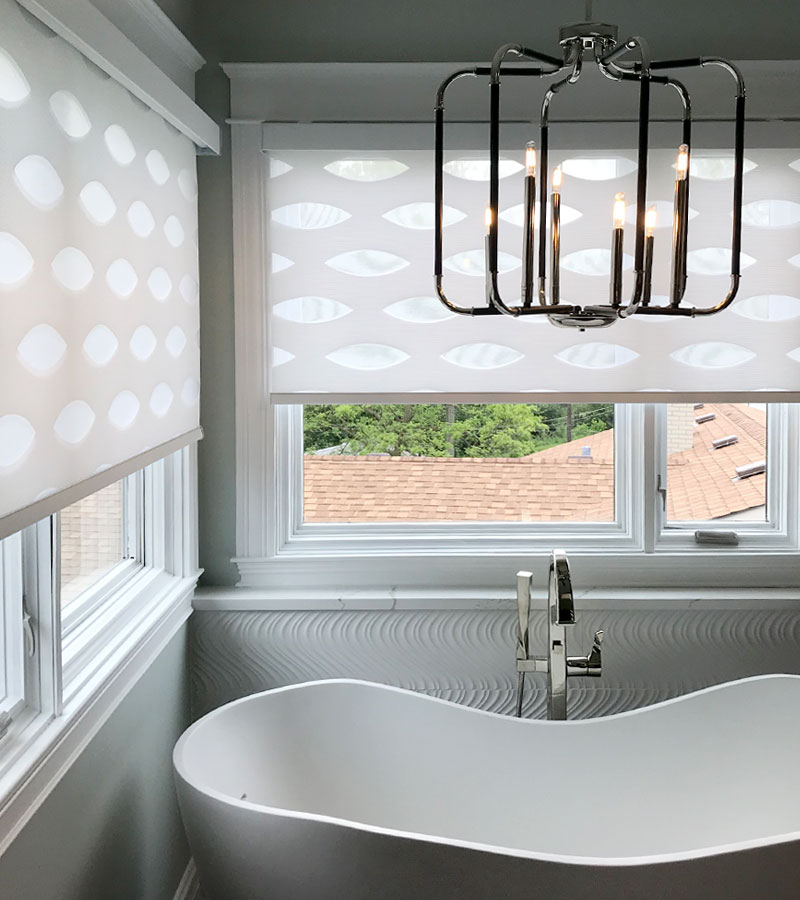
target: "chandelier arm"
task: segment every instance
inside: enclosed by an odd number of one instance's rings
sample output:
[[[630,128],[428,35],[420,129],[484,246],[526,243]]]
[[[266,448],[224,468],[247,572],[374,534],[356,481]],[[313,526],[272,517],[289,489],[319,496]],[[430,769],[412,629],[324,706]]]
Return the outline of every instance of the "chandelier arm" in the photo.
[[[493,59],[490,76],[490,174],[488,216],[488,226],[485,252],[487,277],[486,286],[486,297],[488,307],[506,315],[517,316],[527,314],[535,314],[534,309],[528,305],[510,306],[503,301],[498,287],[499,185],[500,82],[500,72],[503,60],[509,53],[534,59],[540,59],[557,63],[559,68],[552,71],[537,70],[542,76],[554,74],[565,67],[565,63],[518,45],[509,44],[499,48]],[[577,76],[573,68],[573,75],[576,80],[581,71],[577,67]]]
[[[447,88],[459,78],[467,76],[476,76],[476,69],[463,69],[453,73],[442,82],[438,90],[435,111],[435,164],[434,168],[435,192],[434,259],[434,280],[436,293],[439,299],[448,310],[457,314],[473,316],[493,314],[497,314],[497,310],[492,307],[467,308],[458,306],[448,299],[443,290],[442,281],[443,184],[444,140],[444,98]]]
[[[735,65],[726,60],[718,58],[702,58],[701,66],[716,65],[727,70],[737,82],[735,122],[734,171],[733,210],[731,264],[731,282],[727,296],[714,307],[695,309],[697,315],[708,315],[721,311],[730,305],[737,294],[741,275],[740,270],[742,215],[741,217],[744,168],[744,140],[746,91],[744,81],[740,71]]]

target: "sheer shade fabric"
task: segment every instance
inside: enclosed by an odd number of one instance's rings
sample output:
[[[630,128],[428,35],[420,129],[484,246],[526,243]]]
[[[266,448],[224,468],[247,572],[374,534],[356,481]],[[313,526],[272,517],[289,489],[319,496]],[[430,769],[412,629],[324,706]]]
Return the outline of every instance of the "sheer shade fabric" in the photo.
[[[97,475],[192,434],[197,430],[199,382],[196,177],[194,144],[66,43],[26,13],[12,0],[0,0],[0,197],[0,531],[26,523],[13,514],[68,489],[85,482],[97,488]]]
[[[635,317],[608,328],[583,332],[551,326],[544,318],[466,317],[451,315],[435,298],[433,288],[432,153],[423,151],[379,153],[307,150],[266,153],[269,216],[270,392],[274,402],[427,401],[416,394],[433,392],[456,399],[548,399],[600,396],[636,400],[759,396],[795,401],[800,385],[800,151],[752,149],[747,151],[741,289],[733,307],[718,315],[694,319]],[[564,302],[607,302],[613,199],[618,191],[635,201],[636,155],[632,150],[593,150],[589,153],[551,152],[552,165],[563,164],[561,290]],[[696,154],[692,167],[687,306],[709,306],[723,299],[729,287],[732,184],[732,155],[720,151]],[[460,306],[484,305],[483,250],[488,164],[479,154],[457,153],[447,161],[445,179],[444,284],[447,295]],[[522,237],[522,153],[510,149],[500,167],[500,287],[505,301],[519,303]],[[650,158],[649,204],[657,206],[653,295],[668,295],[675,151],[654,150]],[[631,295],[634,209],[629,205],[625,239],[625,295]]]

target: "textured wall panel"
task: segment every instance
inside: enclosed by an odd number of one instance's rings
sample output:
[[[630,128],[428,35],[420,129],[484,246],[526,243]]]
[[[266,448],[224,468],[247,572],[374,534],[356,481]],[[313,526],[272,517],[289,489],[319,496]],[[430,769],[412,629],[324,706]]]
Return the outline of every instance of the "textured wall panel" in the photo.
[[[476,610],[467,611],[195,612],[192,617],[194,713],[200,715],[223,703],[259,690],[315,679],[350,677],[397,685],[486,710],[509,714],[514,704],[516,678],[514,664],[516,612]],[[790,610],[637,610],[623,611],[578,611],[578,623],[568,637],[571,656],[588,652],[594,630],[605,629],[603,678],[597,679],[570,678],[570,716],[581,717],[605,715],[650,704],[710,685],[756,674],[779,672],[800,674],[800,616]],[[525,715],[544,715],[544,675],[527,677]],[[544,613],[532,615],[531,649],[543,654],[547,635]]]

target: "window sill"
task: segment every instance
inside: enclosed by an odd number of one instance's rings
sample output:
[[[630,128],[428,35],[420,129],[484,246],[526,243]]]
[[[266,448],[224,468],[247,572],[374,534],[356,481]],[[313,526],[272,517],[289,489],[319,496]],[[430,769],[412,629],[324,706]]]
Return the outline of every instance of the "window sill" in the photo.
[[[88,679],[75,689],[64,706],[62,714],[56,718],[31,715],[10,732],[0,745],[8,762],[0,774],[0,856],[3,853],[129,691],[191,614],[191,598],[199,573],[189,577],[164,576],[154,581],[147,595],[150,601],[135,619],[128,621],[124,634],[104,657]]]

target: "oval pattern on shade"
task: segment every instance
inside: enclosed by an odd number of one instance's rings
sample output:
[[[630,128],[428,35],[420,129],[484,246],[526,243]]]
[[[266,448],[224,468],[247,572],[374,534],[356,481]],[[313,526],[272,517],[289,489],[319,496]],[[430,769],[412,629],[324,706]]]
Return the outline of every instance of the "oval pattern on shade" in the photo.
[[[783,295],[759,295],[743,299],[734,304],[733,311],[743,317],[758,321],[785,321],[800,317],[800,298]]]
[[[187,343],[187,339],[185,333],[180,327],[176,325],[171,328],[165,339],[165,345],[168,351],[173,358],[178,358],[183,352]]]
[[[518,204],[499,213],[499,218],[521,228],[523,226],[524,212],[524,208],[523,204]],[[582,217],[583,213],[567,205],[562,203],[560,210],[560,221],[562,226],[567,225]],[[535,227],[538,227],[538,206],[534,218]],[[548,221],[550,221],[550,212],[548,209]]]
[[[271,216],[272,221],[289,228],[304,230],[315,230],[333,227],[350,218],[351,214],[344,210],[329,204],[313,202],[299,202],[280,207],[272,211]]]
[[[604,248],[591,248],[573,252],[561,258],[561,266],[565,269],[580,275],[595,276],[609,276],[611,269],[611,251]],[[624,252],[622,265],[623,271],[628,271],[633,267],[634,257]]]
[[[800,363],[800,347],[793,350],[788,352],[786,355],[793,360]]]
[[[97,366],[103,366],[108,364],[117,352],[119,343],[115,335],[107,326],[102,324],[94,326],[83,341],[83,350],[91,363]]]
[[[181,392],[181,399],[184,405],[188,407],[196,406],[199,400],[200,390],[200,385],[196,378],[189,376],[184,382]]]
[[[154,298],[160,302],[166,301],[172,289],[172,282],[170,277],[166,270],[161,267],[157,267],[153,269],[148,277],[148,287]]]
[[[563,161],[561,167],[565,175],[583,180],[600,181],[609,180],[621,177],[636,171],[638,163],[626,157],[573,157]]]
[[[287,363],[294,359],[295,355],[281,348],[273,346],[272,351],[272,367],[274,368]]]
[[[24,74],[12,56],[0,47],[0,104],[9,107],[16,107],[25,101],[30,94],[30,86]]]
[[[270,158],[269,163],[269,178],[276,178],[292,170],[292,166],[279,159]]]
[[[691,367],[706,369],[718,369],[731,368],[745,363],[755,358],[756,354],[748,349],[733,343],[710,341],[688,345],[671,353],[670,356],[678,362]]]
[[[49,324],[42,323],[35,326],[23,337],[17,348],[17,352],[24,365],[32,372],[37,375],[46,375],[55,369],[62,360],[67,349],[67,345],[60,333]]]
[[[485,277],[485,254],[483,249],[475,249],[461,252],[447,258],[443,262],[445,268],[457,273],[477,277]],[[497,265],[499,274],[512,271],[521,266],[521,260],[513,255],[498,250]]]
[[[722,275],[730,273],[731,259],[731,252],[730,248],[708,247],[687,252],[687,269],[689,273],[704,275]],[[742,252],[740,256],[740,268],[744,270],[756,262],[754,258]]]
[[[135,330],[132,335],[129,343],[129,347],[132,354],[136,359],[143,362],[147,360],[151,357],[157,346],[157,339],[152,329],[145,325],[140,325]]]
[[[732,179],[734,175],[734,158],[731,154],[724,156],[692,156],[690,163],[690,176],[704,180],[715,180]],[[751,171],[757,167],[757,163],[745,158],[743,168],[744,173]]]
[[[563,362],[576,367],[590,369],[607,369],[616,368],[627,364],[639,357],[638,353],[625,346],[604,342],[588,342],[570,346],[557,353],[555,357]]]
[[[168,164],[162,153],[156,149],[152,149],[147,154],[145,158],[146,167],[153,181],[159,186],[163,186],[169,179],[171,173]]]
[[[29,421],[22,416],[15,414],[0,415],[0,467],[10,467],[20,462],[30,449],[35,438],[35,430]]]
[[[77,292],[85,288],[92,280],[94,273],[93,268],[87,256],[81,251],[73,247],[65,247],[55,256],[51,264],[51,269],[56,280],[66,289]]]
[[[104,141],[109,153],[114,161],[119,165],[124,167],[129,165],[136,158],[136,151],[132,141],[124,128],[117,124],[112,124],[104,131]]]
[[[89,219],[96,224],[105,225],[113,218],[116,212],[116,205],[111,195],[104,185],[98,181],[90,181],[82,188],[79,197],[82,208]]]
[[[198,192],[198,187],[196,178],[194,173],[188,169],[182,169],[178,176],[178,182],[179,188],[186,200],[192,202],[197,198]]]
[[[106,281],[110,289],[118,296],[122,298],[127,298],[132,294],[138,283],[138,277],[133,267],[129,261],[123,258],[119,258],[111,263],[106,273]]]
[[[340,254],[326,261],[326,265],[335,270],[345,274],[363,277],[378,277],[394,273],[409,266],[409,261],[397,255],[385,251],[368,249],[361,249]]]
[[[435,222],[435,205],[431,202],[416,202],[393,208],[381,216],[392,223],[405,228],[416,230],[430,230],[434,228]],[[451,206],[443,205],[442,216],[443,228],[454,224],[466,218],[466,214]]]
[[[360,343],[347,346],[336,350],[326,356],[327,359],[336,364],[346,368],[370,371],[385,369],[399,364],[409,359],[409,354],[397,348],[386,345],[371,343]]]
[[[277,253],[271,253],[271,271],[273,275],[289,268],[294,265],[295,262]]]
[[[91,130],[91,122],[84,108],[73,94],[64,90],[59,90],[52,94],[49,100],[49,105],[52,113],[58,124],[67,136],[76,139],[80,139],[86,136]]]
[[[800,222],[800,204],[793,201],[781,199],[762,199],[745,204],[742,209],[742,220],[744,224],[762,228],[784,228],[794,226]]]
[[[324,323],[336,320],[352,312],[352,308],[337,300],[318,296],[307,296],[288,299],[273,306],[272,312],[280,318],[293,322],[308,324]]]
[[[155,227],[155,220],[149,208],[143,201],[137,200],[132,203],[127,212],[127,218],[130,226],[136,235],[143,238],[148,237],[153,231]]]
[[[45,157],[37,155],[28,155],[18,162],[14,169],[14,174],[17,185],[26,198],[37,207],[48,211],[57,205],[64,192],[64,185],[56,170]]]
[[[197,303],[199,296],[199,287],[197,281],[192,277],[188,275],[184,275],[179,284],[179,290],[183,299],[187,304],[192,305]]]
[[[449,311],[436,296],[419,296],[407,298],[396,302],[383,309],[385,313],[398,320],[413,323],[432,323],[454,318],[456,314]]]
[[[164,234],[168,242],[172,247],[177,248],[181,246],[185,239],[185,234],[184,229],[179,219],[174,215],[170,215],[166,220],[163,227]]]
[[[673,225],[673,201],[658,200],[658,201],[647,203],[647,210],[654,206],[656,210],[656,230],[664,228],[672,229]],[[630,225],[634,225],[636,217],[636,203],[626,204],[626,210],[625,221]],[[698,211],[690,207],[688,215],[689,222],[698,215]]]
[[[0,286],[12,287],[20,283],[31,273],[34,263],[33,257],[22,242],[13,235],[7,232],[0,232]]]
[[[348,180],[366,182],[373,182],[387,180],[400,175],[408,170],[408,166],[397,160],[383,158],[379,159],[343,159],[334,161],[325,166],[324,169],[335,176]]]
[[[149,405],[153,413],[159,417],[163,417],[169,410],[174,398],[174,393],[167,383],[161,382],[153,389],[149,402]]]
[[[135,394],[128,390],[124,390],[117,394],[109,407],[108,416],[109,421],[113,426],[119,430],[125,430],[131,426],[138,415],[140,407],[139,401]]]
[[[455,347],[440,356],[443,360],[454,365],[464,368],[485,370],[501,368],[512,364],[523,358],[523,354],[513,348],[503,345],[486,342],[476,342]]]
[[[85,401],[75,400],[66,405],[61,411],[53,426],[56,434],[62,441],[72,445],[76,445],[82,442],[92,429],[95,419],[95,414],[91,407]]]
[[[488,159],[457,159],[445,163],[443,167],[445,172],[453,176],[464,180],[488,182],[490,175],[490,163]],[[500,158],[498,167],[500,180],[523,170],[523,165],[513,160]]]

